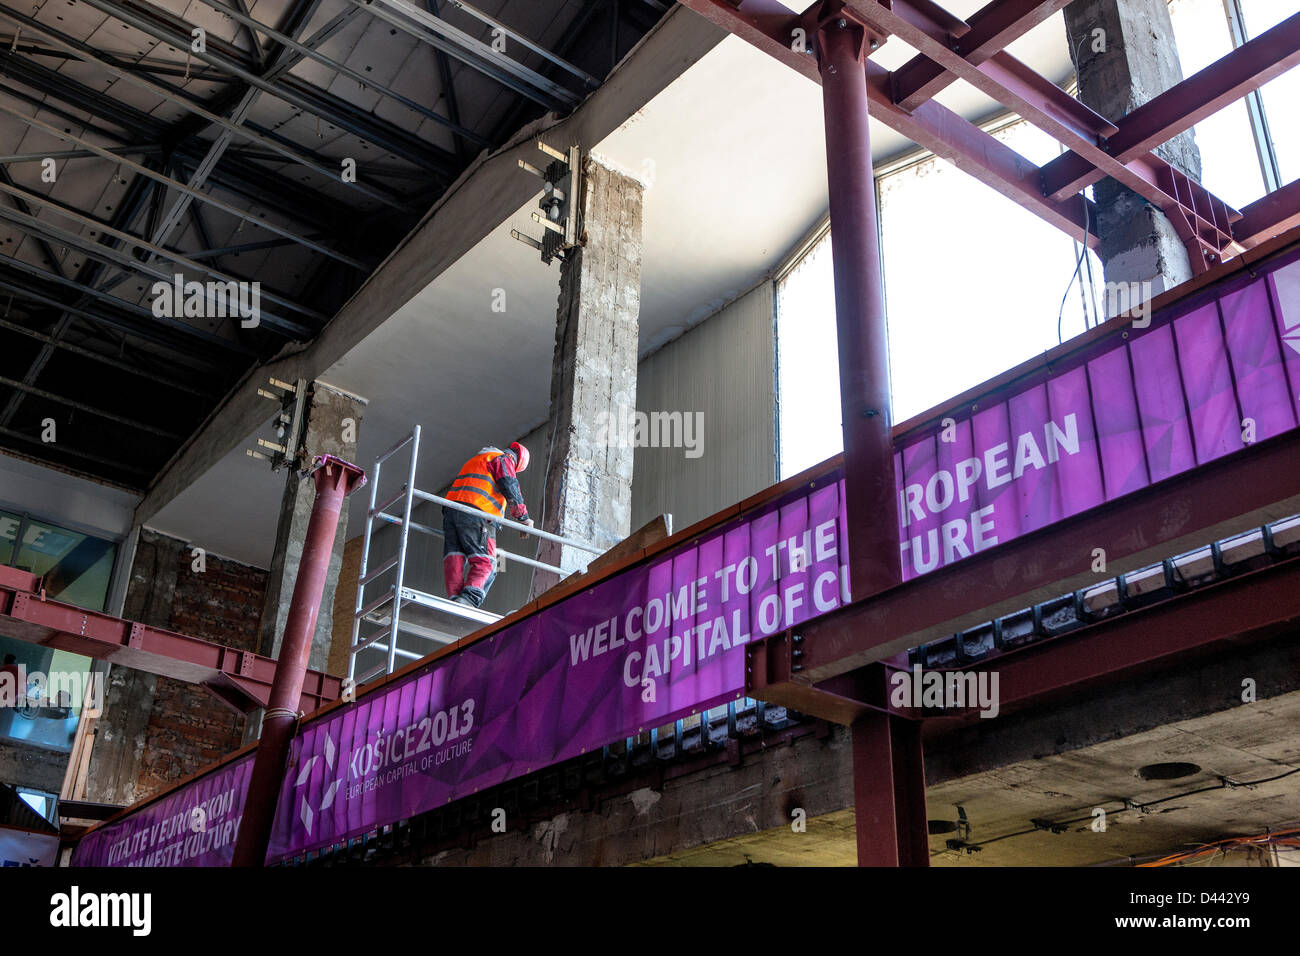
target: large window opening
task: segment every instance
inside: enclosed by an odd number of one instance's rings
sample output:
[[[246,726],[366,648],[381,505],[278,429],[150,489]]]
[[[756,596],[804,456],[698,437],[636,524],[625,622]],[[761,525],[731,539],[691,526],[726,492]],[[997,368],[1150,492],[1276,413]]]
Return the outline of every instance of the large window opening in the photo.
[[[900,423],[1096,324],[1102,297],[1101,262],[1077,241],[963,172],[927,153],[886,168],[876,177],[889,340],[893,418]],[[831,241],[829,231],[817,237],[776,280],[780,473],[783,479],[842,451]],[[989,128],[991,134],[1039,165],[1060,154],[1054,140],[1020,120]]]
[[[1104,281],[1100,261],[1079,242],[968,175],[925,152],[876,170],[889,343],[893,420],[902,422],[1084,331],[1105,316]],[[831,241],[825,230],[803,246],[776,279],[778,447],[780,478],[795,474],[842,451]],[[1237,209],[1300,176],[1300,126],[1291,119],[1300,96],[1300,70],[1293,69],[1195,126],[1204,186]],[[1300,10],[1300,0],[1169,0],[1182,70],[1188,77]],[[1059,143],[1027,123],[1011,116],[984,129],[1039,166],[1060,155]]]
[[[1300,176],[1300,126],[1293,121],[1296,100],[1300,95],[1300,73],[1293,69],[1196,124],[1194,131],[1202,162],[1202,184],[1224,201],[1239,209]],[[1183,77],[1190,77],[1248,41],[1300,11],[1300,3],[1295,0],[1170,0],[1169,6]]]

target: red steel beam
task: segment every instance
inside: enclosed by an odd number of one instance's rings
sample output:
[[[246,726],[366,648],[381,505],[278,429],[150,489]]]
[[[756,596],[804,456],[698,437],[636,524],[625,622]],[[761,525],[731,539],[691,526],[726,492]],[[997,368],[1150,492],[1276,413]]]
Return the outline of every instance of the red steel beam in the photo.
[[[1028,31],[1067,5],[1070,0],[995,0],[970,17],[969,32],[962,37],[955,48],[971,63],[978,66]],[[896,103],[902,110],[911,112],[952,83],[957,78],[924,54],[919,54],[894,73]]]
[[[1300,63],[1300,14],[1296,14],[1130,112],[1117,124],[1118,130],[1107,140],[1106,151],[1121,163],[1127,163],[1142,156]],[[1071,196],[1107,175],[1080,154],[1071,150],[1043,166],[1043,191],[1056,200]]]
[[[35,575],[0,566],[0,635],[58,649],[202,686],[232,708],[245,713],[267,704],[277,662],[250,652],[159,629],[45,598]],[[341,694],[341,678],[311,670],[304,681],[299,707],[308,714]]]
[[[1054,125],[1049,132],[1059,129],[1073,136],[1093,142],[1113,134],[1117,130],[1113,124],[1004,51],[995,51],[975,62],[953,49],[954,44],[947,34],[936,26],[918,23],[918,16],[904,14],[897,5],[898,0],[844,0],[845,9],[886,35],[895,35],[924,53],[932,62],[937,61],[950,73],[976,85],[1027,119],[1031,118],[1025,110],[1039,114]]]
[[[1083,237],[1086,224],[1091,227],[1087,234],[1088,245],[1095,249],[1099,243],[1096,233],[1097,216],[1084,210],[1092,204],[1080,194],[1058,201],[1044,197],[1041,188],[1040,168],[988,133],[934,101],[924,102],[912,114],[904,111],[891,102],[890,72],[876,64],[867,62],[868,94],[872,115],[881,122],[1068,234]]]
[[[1003,715],[1056,700],[1074,698],[1091,687],[1152,673],[1194,655],[1206,654],[1228,645],[1294,632],[1300,625],[1300,556],[1167,597],[1159,603],[1102,620],[1075,631],[966,664],[962,672],[997,672],[999,713]],[[869,716],[891,715],[895,720],[923,720],[928,740],[979,720],[978,711],[922,716],[919,709],[893,707],[879,677],[882,665],[874,664],[816,684],[781,689],[792,707],[806,714],[853,727]],[[906,669],[906,655],[890,663]]]
[[[868,60],[866,70],[869,115],[1004,195],[1061,230],[1082,237],[1089,218],[1093,228],[1087,235],[1089,247],[1097,248],[1096,215],[1086,216],[1087,199],[1073,195],[1062,201],[1052,201],[1042,195],[1040,168],[982,129],[936,102],[926,102],[909,114],[893,102],[892,73]],[[815,56],[792,49],[792,30],[803,25],[799,17],[758,16],[749,0],[745,0],[738,9],[725,0],[680,0],[687,7],[736,34],[816,83],[821,82]],[[773,0],[765,0],[759,6],[770,9]]]
[[[834,9],[884,38],[894,34],[919,50],[926,61],[952,78],[960,77],[1057,139],[1100,175],[1108,175],[1161,209],[1170,219],[1189,250],[1194,270],[1199,273],[1222,254],[1240,253],[1244,248],[1231,224],[1243,215],[1151,152],[1139,150],[1123,162],[1099,144],[1120,129],[999,48],[1064,5],[1013,0],[991,5],[973,17],[965,36],[957,37],[967,26],[933,3],[899,0],[846,0],[841,4],[816,6],[801,17],[775,0],[744,0],[736,7],[726,0],[681,0],[686,5],[812,79],[819,80],[817,66],[796,40],[796,30],[813,31],[812,12],[824,15]],[[1035,181],[1023,174],[1042,172],[1013,161],[995,149],[989,157],[980,152],[981,137],[963,127],[964,120],[945,110],[938,114],[926,97],[899,96],[902,71],[892,74],[867,63],[871,115],[944,158],[961,157],[960,167],[1068,233],[1084,232],[1083,202],[1065,206],[1076,194],[1045,193],[1041,176]],[[1168,108],[1162,103],[1151,115]],[[1239,59],[1231,69],[1241,70]]]
[[[779,0],[681,0],[682,4],[724,30],[737,36],[789,66],[815,82],[821,83],[815,56],[812,55],[813,39],[806,26],[802,15],[794,12]],[[799,36],[795,30],[804,30],[802,50],[795,49]]]
[[[997,670],[1000,712],[1021,707],[1051,695],[1075,694],[1097,682],[1147,673],[1193,652],[1207,652],[1227,642],[1262,639],[1294,630],[1300,622],[1300,558],[1294,558],[1171,597],[1144,609],[1131,611],[1055,639],[1048,639],[982,663],[969,665],[970,670]]]
[[[812,685],[887,658],[918,645],[1098,581],[1090,566],[1095,547],[1105,549],[1109,576],[1138,568],[1211,540],[1300,511],[1300,433],[1290,432],[970,557],[807,623],[795,635],[785,634],[747,645],[747,694],[818,715],[808,704],[818,693]],[[798,664],[794,664],[797,636]]]
[[[1242,208],[1242,218],[1232,225],[1234,236],[1239,244],[1249,249],[1270,238],[1300,225],[1300,180],[1296,180],[1283,187]]]
[[[1169,215],[1184,241],[1194,253],[1203,249],[1218,254],[1234,245],[1228,226],[1241,215],[1150,152],[1125,164],[1108,153],[1098,142],[1118,131],[1115,126],[1003,51],[977,65],[878,0],[846,0],[844,8],[875,28],[901,38],[957,77],[962,79],[1039,128]],[[1192,255],[1193,263],[1204,269],[1204,256]]]

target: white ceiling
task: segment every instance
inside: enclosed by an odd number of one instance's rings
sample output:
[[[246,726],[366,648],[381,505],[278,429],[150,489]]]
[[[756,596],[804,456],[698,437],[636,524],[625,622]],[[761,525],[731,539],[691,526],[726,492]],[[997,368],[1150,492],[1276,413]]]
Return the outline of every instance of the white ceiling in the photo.
[[[820,91],[816,85],[735,37],[727,38],[595,149],[599,158],[645,181],[641,327],[641,354],[654,350],[760,281],[825,214],[827,199]],[[359,464],[369,469],[376,457],[419,422],[423,430],[418,487],[437,490],[479,446],[518,438],[547,419],[559,263],[545,267],[535,252],[510,237],[511,228],[535,235],[530,203],[505,222],[320,378],[369,399],[360,431]],[[237,560],[265,567],[271,560],[283,478],[241,451],[229,455],[159,513],[149,524]],[[1011,51],[1059,83],[1071,72],[1059,13],[1013,45]],[[943,104],[969,118],[985,117],[995,105],[960,82],[938,97]],[[873,121],[873,154],[878,162],[910,150],[912,143]],[[891,70],[907,61],[912,51],[893,39],[874,57]],[[365,494],[354,498],[349,536],[360,532]],[[978,0],[949,3],[960,16],[979,8]],[[492,311],[496,288],[505,292],[505,312]]]

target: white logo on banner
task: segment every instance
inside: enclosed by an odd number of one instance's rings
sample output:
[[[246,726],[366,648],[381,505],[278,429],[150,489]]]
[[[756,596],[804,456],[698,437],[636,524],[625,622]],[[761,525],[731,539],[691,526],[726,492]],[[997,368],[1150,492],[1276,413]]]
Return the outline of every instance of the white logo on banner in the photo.
[[[332,805],[342,781],[336,777],[326,790],[319,807],[313,810],[306,794],[302,796],[300,806],[300,818],[308,835],[312,834],[313,825],[316,813],[330,809]],[[335,770],[336,747],[328,733],[324,740],[324,749],[325,763],[331,772]],[[319,755],[313,755],[304,766],[295,783],[295,789],[303,786],[308,780]]]
[[[1283,336],[1284,341],[1296,352],[1300,354],[1300,318],[1298,318],[1295,324],[1291,325]]]

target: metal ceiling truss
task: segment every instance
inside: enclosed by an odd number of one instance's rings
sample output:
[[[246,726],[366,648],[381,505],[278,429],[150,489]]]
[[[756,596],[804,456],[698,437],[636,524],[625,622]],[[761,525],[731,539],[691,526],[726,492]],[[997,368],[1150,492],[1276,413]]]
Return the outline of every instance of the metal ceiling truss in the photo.
[[[229,77],[215,70],[192,68],[187,72],[185,68],[169,62],[143,59],[136,62],[124,61],[106,54],[105,60],[123,71],[139,73],[148,73],[181,77],[185,79],[212,82],[231,82]],[[27,55],[67,60],[76,60],[81,58],[63,49],[52,47],[44,47],[29,43],[14,43],[13,38],[21,34],[15,33],[0,37],[0,44],[12,52],[19,52]]]
[[[55,338],[30,328],[0,318],[0,328],[31,338],[57,349],[64,350],[100,364],[106,365],[127,373],[143,377],[172,389],[213,401],[221,396],[213,389],[195,385],[193,381],[182,381],[143,367],[137,363],[118,360],[111,356],[89,350],[63,340]],[[68,309],[51,300],[43,303],[55,308]],[[13,288],[0,281],[0,289],[12,292]],[[31,297],[28,292],[17,293],[24,298]]]
[[[1164,211],[1190,252],[1193,269],[1198,274],[1217,260],[1242,253],[1300,214],[1300,191],[1283,189],[1241,211],[1234,209],[1152,152],[1157,146],[1300,62],[1300,15],[1293,16],[1113,124],[1004,51],[1006,46],[1065,6],[1069,0],[994,0],[964,22],[930,0],[821,0],[800,14],[776,0],[681,0],[687,6],[819,83],[817,57],[798,47],[796,29],[811,39],[818,24],[835,15],[861,26],[873,51],[893,35],[920,52],[900,69],[890,72],[867,60],[867,82],[871,116],[971,174],[1072,235],[1083,234],[1083,189],[1108,175]],[[971,123],[934,103],[933,96],[959,78],[1058,140],[1068,152],[1040,168],[1006,148]],[[1088,244],[1096,248],[1097,236],[1090,232]]]
[[[575,50],[578,40],[583,36],[589,25],[602,10],[607,9],[603,3],[590,0],[565,31],[565,36],[558,48],[558,56],[565,58],[570,57]],[[521,124],[530,105],[528,102],[520,101],[513,107],[495,127],[490,137],[495,141],[502,141],[516,130]],[[554,72],[545,66],[543,72]]]
[[[57,276],[23,261],[10,257],[0,257],[0,290],[19,298],[77,315],[93,326],[110,328],[139,340],[177,351],[189,360],[184,363],[211,371],[227,368],[230,359],[219,361],[205,357],[210,353],[220,352],[230,357],[239,355],[251,360],[258,352],[233,340],[227,339],[167,317],[155,317],[150,310],[112,295],[86,283]],[[90,299],[106,303],[107,309],[92,309],[82,305],[69,305],[55,297],[53,286],[81,293]],[[28,277],[23,285],[16,284],[20,279],[16,272]],[[193,351],[196,344],[207,349],[199,352]]]
[[[147,178],[177,190],[184,194],[219,209],[240,220],[310,248],[317,252],[367,273],[370,269],[366,263],[331,249],[269,221],[263,216],[246,211],[189,185],[120,155],[114,155],[85,139],[0,103],[0,113],[8,114],[30,127],[41,130],[53,137],[75,143]]]
[[[433,13],[415,6],[405,0],[346,0],[355,6],[462,62],[511,90],[553,111],[564,113],[576,106],[583,97],[460,30]],[[582,79],[587,85],[595,85],[597,81],[584,72],[551,54],[543,52],[545,58]],[[540,50],[535,44],[530,44],[531,49]]]
[[[0,46],[0,72],[46,94],[43,99],[13,87],[7,88],[4,94],[76,125],[86,134],[130,145],[130,139],[159,145],[159,150],[166,150],[161,141],[171,139],[167,125],[144,113],[117,103],[99,93],[45,68],[9,54]],[[345,231],[347,220],[341,211],[336,212],[320,202],[320,195],[303,188],[301,184],[265,170],[253,164],[232,158],[221,164],[210,177],[213,183],[258,205],[282,212],[290,218],[319,230]],[[173,157],[198,161],[205,151],[201,142],[191,139],[183,139],[171,145]],[[128,134],[116,133],[58,105],[51,98],[116,126]],[[93,153],[105,148],[90,144],[86,150]],[[120,150],[109,157],[116,162],[122,154]],[[68,139],[60,130],[58,136]]]
[[[459,126],[461,120],[459,104],[449,58],[445,51],[435,48],[433,51],[439,74],[439,79],[449,118]],[[425,0],[425,7],[436,16],[441,12],[437,0]],[[457,140],[457,152],[463,154],[463,141]],[[353,13],[359,12],[359,8],[350,5],[346,10]]]
[[[150,310],[110,295],[102,286],[95,285],[102,277],[103,261],[89,256],[83,263],[75,279],[67,277],[57,265],[48,272],[14,257],[7,257],[4,272],[18,271],[38,280],[36,287],[30,281],[21,287],[0,281],[0,288],[29,301],[59,309],[61,314],[54,327],[61,332],[71,316],[79,317],[95,328],[109,328],[129,333],[144,340],[174,348],[201,341],[210,351],[213,346],[220,347],[228,355],[244,352],[243,348],[220,337],[173,319],[155,317]],[[148,198],[150,183],[145,177],[138,175],[132,179],[110,222],[115,231],[120,227],[130,228]],[[52,287],[47,295],[40,294],[43,287],[56,286],[82,293],[72,306],[58,300]],[[115,248],[121,241],[110,234],[104,234],[99,239],[105,249]],[[105,302],[112,308],[107,312],[90,311],[87,307],[93,299]],[[25,380],[30,385],[40,370],[40,362],[32,365]],[[222,368],[224,363],[205,365],[210,369]],[[160,333],[160,326],[172,330],[169,334]],[[129,319],[133,314],[139,321]]]
[[[273,151],[285,160],[333,179],[340,179],[338,165],[252,124],[235,121],[212,110],[195,96],[177,87],[132,73],[116,65],[90,46],[37,21],[5,9],[0,9],[0,17],[21,25],[22,29],[41,35],[48,41],[66,49],[83,61],[96,64],[111,75],[185,109],[194,115]],[[397,209],[404,208],[401,197],[359,181],[343,183],[354,191]],[[299,57],[291,56],[285,58],[282,71],[276,66],[267,73],[279,75],[292,67]],[[59,95],[41,79],[30,84],[37,88]]]
[[[600,81],[566,59],[574,31],[559,55],[462,0],[422,0],[425,10],[401,0],[351,1],[304,38],[321,0],[296,0],[274,24],[253,17],[248,0],[199,0],[237,23],[248,48],[209,34],[203,52],[191,48],[193,23],[147,0],[84,0],[89,7],[165,46],[138,60],[100,50],[19,8],[0,7],[0,19],[13,28],[0,46],[0,73],[8,78],[0,113],[64,144],[59,150],[0,155],[0,219],[33,242],[38,256],[0,258],[0,292],[19,305],[18,319],[0,318],[4,334],[39,344],[23,375],[0,379],[9,396],[0,411],[0,434],[34,446],[34,437],[13,424],[26,398],[58,403],[146,435],[181,440],[175,417],[153,422],[120,410],[101,413],[44,371],[58,353],[152,382],[167,393],[208,404],[279,337],[305,341],[316,334],[329,316],[263,284],[260,325],[273,335],[220,334],[153,311],[113,290],[126,283],[173,281],[176,273],[228,282],[248,281],[222,264],[226,257],[297,245],[316,253],[298,288],[324,306],[337,290],[325,267],[341,262],[364,277],[374,266],[372,250],[355,257],[343,250],[361,247],[354,208],[323,196],[288,171],[298,167],[339,184],[339,190],[382,204],[385,213],[407,217],[416,203],[436,197],[461,172],[472,153],[501,141],[499,128],[486,135],[462,123],[451,62],[456,60],[518,94],[510,114],[540,106],[567,112]],[[408,96],[320,50],[363,11],[411,34],[433,49],[445,104]],[[110,218],[20,186],[5,167],[54,159],[59,163],[98,157],[115,164],[113,179],[129,184]],[[288,131],[249,122],[262,95],[269,95],[316,123],[359,139],[376,154],[364,177],[344,179],[338,159],[319,154]],[[450,132],[454,149],[438,146],[291,72],[304,59],[319,64]],[[93,65],[107,77],[186,111],[179,121],[164,120],[60,68],[65,61]],[[58,453],[136,477],[151,473],[93,447],[71,447],[61,441]],[[445,20],[449,4],[508,41],[508,55]],[[668,8],[654,0],[624,0],[633,28],[644,29]],[[216,243],[203,213],[212,206],[240,223]],[[415,199],[377,184],[390,179],[422,180]],[[592,15],[586,8],[574,19],[580,31]],[[69,252],[79,262],[75,274],[67,270]],[[204,93],[186,88],[190,79],[202,82]],[[264,163],[285,165],[286,173],[264,169]],[[199,375],[167,374],[174,366]],[[196,241],[178,241],[182,228]],[[261,231],[240,236],[245,224]],[[384,153],[400,161],[383,166]],[[541,62],[540,72],[521,61]]]
[[[198,0],[202,3],[229,16],[253,30],[265,34],[299,55],[297,59],[308,58],[331,69],[336,73],[353,80],[363,87],[375,90],[451,131],[463,140],[482,147],[491,146],[489,141],[448,118],[352,68],[318,52],[313,48],[298,42],[293,38],[232,9],[219,0]],[[290,67],[277,71],[277,76],[285,75]]]
[[[26,213],[0,207],[0,216],[26,233],[80,251],[87,257],[171,284],[176,273],[155,267],[124,252],[120,252],[81,236],[78,232],[60,228]],[[59,203],[0,183],[0,191],[20,196],[28,201],[42,201],[46,208],[57,210],[58,214],[71,219],[79,225],[96,227],[104,234],[118,239],[122,244],[142,250],[223,283],[245,281],[166,250],[161,247],[123,231],[114,229],[93,218],[82,215]],[[307,339],[313,330],[297,321],[263,310],[260,317],[264,325],[292,338]],[[316,319],[322,324],[329,318],[324,314],[296,303],[279,294],[262,289],[261,297],[288,310]]]
[[[71,305],[32,291],[30,281],[19,287],[0,281],[0,287],[23,300],[55,309],[59,313],[47,337],[24,329],[23,334],[36,336],[43,341],[38,353],[29,364],[21,381],[5,378],[0,383],[12,392],[0,418],[0,434],[33,446],[43,444],[32,435],[10,427],[25,399],[31,396],[89,414],[140,433],[176,441],[177,433],[132,418],[99,409],[51,390],[37,387],[35,383],[59,347],[70,348],[61,340],[78,318],[97,331],[112,320],[84,309],[92,298],[108,296],[93,287],[103,273],[103,258],[86,256],[75,279],[68,278],[56,259],[50,261],[50,271],[45,277],[69,288],[80,290],[83,294]],[[149,180],[137,175],[130,184],[111,221],[113,228],[100,234],[99,248],[113,250],[122,240],[115,235],[118,225],[128,229],[139,215],[151,192]],[[110,467],[129,474],[142,474],[141,470],[127,463],[94,454],[66,440],[59,444],[58,454]],[[41,277],[43,271],[11,256],[7,264]],[[20,215],[29,219],[27,201],[11,193],[10,198]],[[137,357],[138,373],[156,380],[149,363]],[[139,309],[149,322],[156,321],[147,311]],[[76,352],[91,356],[98,354],[73,347]],[[49,236],[42,233],[37,242],[48,243]],[[8,211],[0,207],[0,217],[10,218]],[[43,206],[48,200],[36,196]]]
[[[243,60],[243,51],[218,38],[208,36],[205,52],[190,52],[191,56],[226,72],[263,92],[269,93],[296,108],[426,170],[430,175],[449,183],[458,170],[454,154],[430,144],[413,134],[392,125],[349,102],[287,74],[270,83],[254,72],[256,66]],[[149,4],[111,0],[81,0],[86,4],[163,42],[183,50],[190,50],[192,25],[181,18]]]
[[[17,165],[27,163],[42,163],[47,159],[64,160],[88,158],[100,155],[88,149],[75,149],[71,150],[51,151],[40,153],[21,153],[0,155],[0,165]],[[156,156],[164,150],[162,146],[155,144],[112,148],[106,151],[116,155],[133,156]]]

